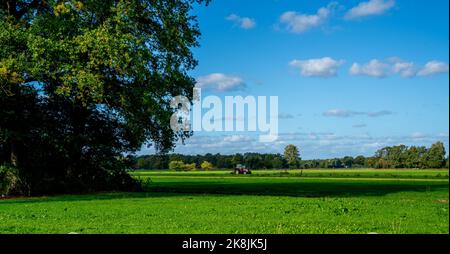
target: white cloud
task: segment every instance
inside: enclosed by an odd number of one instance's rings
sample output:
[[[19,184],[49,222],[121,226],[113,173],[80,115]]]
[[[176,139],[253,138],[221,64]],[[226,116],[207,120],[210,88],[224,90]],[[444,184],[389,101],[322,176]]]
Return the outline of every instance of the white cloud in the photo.
[[[389,65],[383,62],[376,59],[372,59],[369,63],[361,65],[362,64],[355,63],[351,66],[350,70],[350,74],[353,75],[364,75],[373,77],[382,78],[388,75],[389,73]]]
[[[412,134],[411,133],[411,138],[416,139],[422,139],[427,137],[427,135],[420,132],[416,132]]]
[[[316,14],[304,14],[292,11],[288,11],[282,14],[279,19],[280,24],[289,32],[296,33],[303,33],[315,27],[322,25],[330,16],[333,9],[336,5],[336,3],[330,3],[327,7],[323,7],[318,10]]]
[[[227,136],[223,138],[224,142],[239,142],[252,141],[252,138],[247,136],[241,135],[230,135],[232,136]]]
[[[232,21],[240,27],[244,29],[251,29],[255,27],[256,26],[256,22],[254,19],[247,17],[241,17],[235,14],[232,14],[227,17],[226,16],[226,20]]]
[[[393,114],[391,111],[385,110],[373,112],[361,112],[348,110],[336,109],[331,109],[327,111],[322,114],[327,117],[332,117],[345,118],[352,117],[360,115],[371,117],[376,118],[374,117],[379,117]]]
[[[332,109],[323,113],[324,116],[331,117],[339,117],[344,118],[351,117],[359,113],[357,112],[344,110],[338,109]]]
[[[214,73],[206,76],[202,76],[197,78],[197,82],[196,87],[204,89],[210,89],[218,91],[230,91],[241,90],[245,87],[245,83],[242,78],[238,77],[239,76],[228,75],[220,73]]]
[[[349,71],[350,75],[362,75],[371,77],[382,78],[391,75],[397,74],[405,78],[409,78],[419,76],[429,76],[449,72],[449,66],[447,63],[436,61],[431,61],[427,63],[424,67],[420,68],[413,62],[403,60],[397,57],[390,57],[387,61],[383,61],[375,59],[372,60],[368,63],[364,64],[354,63],[351,67]]]
[[[439,133],[437,136],[441,138],[447,138],[448,140],[449,136],[449,133]]]
[[[391,59],[391,60],[393,64],[392,68],[394,73],[400,74],[403,77],[407,78],[415,76],[417,73],[417,69],[414,63],[412,62],[403,61],[403,60],[396,58]]]
[[[335,60],[329,57],[325,57],[320,59],[298,60],[294,60],[290,62],[291,66],[299,68],[302,76],[309,77],[332,77],[337,75],[337,71],[339,67],[344,63],[340,60]]]
[[[449,72],[449,64],[443,62],[435,61],[430,61],[419,71],[417,75],[422,76],[428,76],[436,74],[447,73]]]
[[[395,6],[395,1],[393,0],[370,0],[366,2],[362,2],[348,11],[345,16],[345,19],[349,20],[367,16],[380,15],[384,13]]]

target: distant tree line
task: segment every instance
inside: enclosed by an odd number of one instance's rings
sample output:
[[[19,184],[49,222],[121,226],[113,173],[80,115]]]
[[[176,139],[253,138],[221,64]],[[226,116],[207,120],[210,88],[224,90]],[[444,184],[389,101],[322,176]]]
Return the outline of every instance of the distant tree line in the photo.
[[[437,142],[429,148],[422,146],[409,146],[402,145],[387,147],[377,150],[374,156],[366,157],[361,155],[356,157],[348,156],[340,158],[305,160],[301,160],[297,147],[289,144],[286,148],[284,154],[239,153],[232,155],[213,154],[209,153],[202,155],[187,155],[179,154],[157,155],[145,155],[134,158],[134,169],[140,169],[155,170],[159,169],[190,170],[232,169],[238,164],[243,164],[252,169],[286,169],[293,168],[306,169],[315,168],[332,169],[355,168],[438,168],[450,167],[443,142]]]
[[[238,164],[244,164],[248,167],[253,168],[269,169],[278,168],[288,168],[287,162],[281,154],[268,154],[250,153],[229,155],[215,154],[208,153],[204,155],[186,155],[180,154],[158,155],[146,155],[135,158],[134,167],[136,169],[180,169],[189,165],[195,164],[197,168],[201,168],[202,162],[209,162],[211,168],[222,169],[232,169]]]

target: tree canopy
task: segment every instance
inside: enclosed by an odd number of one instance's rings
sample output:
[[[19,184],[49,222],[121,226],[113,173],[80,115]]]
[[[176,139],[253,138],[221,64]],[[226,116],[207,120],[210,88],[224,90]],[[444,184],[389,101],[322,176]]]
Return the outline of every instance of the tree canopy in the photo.
[[[292,145],[294,144],[290,144],[286,146],[284,152],[284,157],[288,164],[290,168],[297,168],[299,167],[300,157],[299,151],[297,147],[298,146]]]
[[[174,132],[170,127],[170,117],[174,111],[169,104],[174,96],[182,95],[191,98],[195,80],[187,73],[198,64],[190,50],[198,45],[200,33],[196,18],[190,12],[195,4],[208,3],[208,0],[107,0],[103,1],[85,0],[75,1],[45,0],[31,0],[25,1],[7,0],[0,3],[0,164],[9,164],[18,169],[27,192],[47,192],[98,189],[130,185],[133,180],[124,178],[123,170],[127,162],[122,155],[136,151],[145,144],[154,145],[159,152],[170,152],[177,140],[189,137],[191,133],[184,131]]]

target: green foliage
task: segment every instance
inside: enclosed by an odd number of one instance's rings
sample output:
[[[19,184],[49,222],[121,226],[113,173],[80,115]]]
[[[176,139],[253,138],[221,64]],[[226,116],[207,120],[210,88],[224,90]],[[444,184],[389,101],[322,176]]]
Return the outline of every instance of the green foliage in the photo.
[[[428,164],[427,166],[431,168],[440,168],[444,167],[446,163],[446,159],[445,157],[446,153],[444,145],[442,142],[437,142],[431,146],[426,155],[426,160]]]
[[[417,147],[413,146],[409,147],[402,145],[390,147],[386,147],[381,149],[377,151],[375,157],[370,161],[370,166],[377,168],[443,168],[445,165],[445,156],[446,152],[444,146],[442,142],[437,142],[428,149],[425,147]]]
[[[354,158],[352,166],[356,166],[362,168],[362,167],[366,167],[367,166],[366,163],[367,165],[366,158],[363,156],[360,155]]]
[[[125,172],[129,165],[123,155],[136,152],[145,144],[152,145],[161,153],[171,150],[177,140],[188,138],[192,134],[187,131],[174,132],[170,127],[170,120],[173,110],[169,103],[174,96],[184,95],[191,99],[195,80],[187,74],[197,65],[190,49],[197,46],[200,33],[196,19],[191,13],[194,3],[208,3],[208,0],[142,0],[96,1],[92,0],[46,1],[27,1],[7,0],[0,2],[0,164],[9,163],[18,169],[22,180],[30,187],[31,194],[117,189],[125,189],[134,184]]]
[[[196,165],[195,163],[191,163],[189,164],[185,164],[183,168],[184,171],[192,171],[196,170]]]
[[[171,161],[169,164],[169,169],[171,170],[175,170],[179,171],[180,170],[184,170],[185,165],[183,161]]]
[[[205,171],[208,171],[213,169],[213,165],[209,162],[207,161],[203,161],[201,164],[201,169]]]
[[[284,157],[287,162],[288,165],[290,169],[299,168],[300,160],[300,156],[298,148],[294,145],[290,144],[285,147],[284,153]]]
[[[18,170],[12,167],[7,166],[3,165],[0,165],[0,196],[6,196],[12,194],[20,194],[20,179],[18,174]]]
[[[243,164],[252,169],[270,169],[274,168],[278,169],[286,167],[286,163],[281,154],[277,154],[244,153],[246,154],[226,155],[216,154],[194,155],[173,154],[165,155],[148,155],[137,157],[134,163],[134,169],[169,169],[169,162],[174,160],[181,161],[188,164],[193,163],[200,166],[203,161],[207,161],[212,164],[213,168],[220,169],[233,169],[238,164]]]
[[[244,156],[241,154],[236,154],[232,157],[231,164],[235,165],[239,164],[243,164],[244,162]]]
[[[283,159],[278,156],[274,156],[271,162],[272,164],[272,168],[279,169],[283,168],[284,167],[283,163]]]
[[[181,171],[192,171],[196,169],[196,163],[185,164],[183,161],[176,160],[169,162],[169,168],[170,170]]]

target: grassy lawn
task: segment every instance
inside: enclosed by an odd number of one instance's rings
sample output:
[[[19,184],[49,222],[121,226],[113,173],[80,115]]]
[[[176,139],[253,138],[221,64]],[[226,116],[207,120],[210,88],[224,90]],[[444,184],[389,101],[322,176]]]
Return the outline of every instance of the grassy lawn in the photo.
[[[262,176],[274,176],[297,177],[299,176],[304,177],[311,177],[354,178],[401,178],[432,179],[449,179],[448,170],[442,170],[428,169],[422,170],[400,169],[345,169],[335,170],[331,169],[327,170],[319,169],[310,169],[306,170],[253,170],[251,175],[245,177],[253,176],[257,177]],[[231,174],[231,170],[207,171],[194,171],[188,172],[166,171],[152,170],[154,171],[135,171],[131,173],[135,176],[183,176],[181,177],[195,176],[236,177],[235,175]]]
[[[256,171],[250,176],[234,176],[228,171],[200,172],[134,172],[133,175],[148,180],[148,191],[144,193],[102,193],[90,195],[72,195],[49,197],[6,199],[0,200],[0,233],[66,233],[70,232],[87,233],[315,233],[359,233],[366,234],[370,232],[385,233],[449,233],[448,170],[305,170],[300,178],[300,171],[292,171],[288,173],[272,170],[270,171]]]

